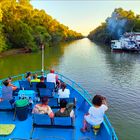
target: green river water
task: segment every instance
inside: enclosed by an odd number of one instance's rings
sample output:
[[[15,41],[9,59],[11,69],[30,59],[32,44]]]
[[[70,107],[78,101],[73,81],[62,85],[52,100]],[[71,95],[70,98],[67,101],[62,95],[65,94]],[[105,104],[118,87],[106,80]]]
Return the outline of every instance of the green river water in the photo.
[[[139,140],[140,124],[140,71],[140,54],[136,53],[114,53],[110,51],[110,48],[108,48],[94,44],[94,43],[87,39],[79,40],[67,43],[62,43],[53,47],[49,47],[45,49],[45,69],[53,68],[60,73],[68,77],[81,85],[91,94],[101,94],[107,97],[109,105],[109,109],[107,114],[120,140]],[[0,79],[3,78],[23,73],[30,71],[41,70],[41,52],[36,53],[28,54],[19,54],[15,55],[7,56],[0,58]]]

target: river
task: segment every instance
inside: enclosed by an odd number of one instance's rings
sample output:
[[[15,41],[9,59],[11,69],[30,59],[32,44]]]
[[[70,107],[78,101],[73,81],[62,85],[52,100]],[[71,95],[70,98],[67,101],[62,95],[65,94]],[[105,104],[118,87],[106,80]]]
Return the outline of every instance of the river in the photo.
[[[111,52],[109,48],[103,46],[97,45],[87,39],[82,39],[72,42],[59,44],[53,47],[49,47],[45,49],[45,69],[49,69],[52,68],[75,81],[84,87],[89,93],[93,95],[97,93],[106,96],[108,100],[109,108],[107,114],[120,140],[139,140],[140,120],[140,67],[140,54],[133,53],[115,53]],[[0,79],[9,76],[11,76],[29,71],[37,70],[41,70],[41,52],[36,53],[28,54],[19,54],[15,55],[7,56],[0,58]]]

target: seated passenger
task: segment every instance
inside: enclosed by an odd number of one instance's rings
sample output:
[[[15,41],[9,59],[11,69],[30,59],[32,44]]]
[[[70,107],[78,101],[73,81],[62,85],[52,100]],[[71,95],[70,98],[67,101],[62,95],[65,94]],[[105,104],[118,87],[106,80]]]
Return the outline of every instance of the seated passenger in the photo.
[[[44,77],[42,76],[41,75],[40,82],[38,83],[37,84],[36,86],[37,90],[38,93],[40,98],[39,88],[46,88],[46,85],[44,81]]]
[[[56,81],[55,92],[58,92],[59,88],[60,90],[61,84],[61,83],[59,79],[58,80],[58,75],[56,75]]]
[[[9,101],[12,105],[15,101],[12,95],[13,93],[13,91],[17,90],[17,87],[15,86],[10,86],[10,84],[8,80],[6,80],[3,82],[2,91],[2,100],[9,100]]]
[[[8,78],[9,86],[11,86],[13,89],[13,95],[17,95],[20,89],[18,88],[16,87],[18,86],[13,85],[12,82],[12,78],[10,77]]]
[[[47,74],[47,82],[52,82],[56,84],[56,78],[57,78],[55,73],[54,72],[53,68],[52,70],[51,68],[50,73]]]
[[[37,78],[37,74],[35,74],[34,73],[33,78],[30,82],[40,82],[40,79]]]
[[[12,78],[10,77],[8,77],[8,81],[10,86],[14,86],[12,83]]]
[[[73,118],[74,118],[75,114],[74,116],[74,111],[73,110],[74,104],[70,103],[72,104],[67,104],[67,101],[65,99],[61,99],[60,102],[60,111],[59,109],[56,113],[55,111],[55,116],[59,117],[63,116],[67,117],[65,116],[69,116]]]
[[[92,98],[92,102],[93,106],[90,107],[88,112],[89,113],[85,114],[83,124],[83,128],[81,128],[82,133],[83,132],[86,132],[88,128],[88,124],[93,125],[91,126],[96,126],[101,124],[103,121],[105,112],[108,108],[107,105],[106,98],[101,96],[102,95],[95,95],[93,99]]]
[[[48,114],[50,118],[53,118],[54,116],[54,114],[51,108],[50,107],[49,105],[48,107],[48,98],[49,97],[45,96],[41,98],[41,104],[36,104],[32,111],[32,113],[39,114]]]
[[[68,89],[66,89],[66,84],[65,83],[61,83],[61,89],[58,90],[59,99],[60,98],[69,98],[70,92],[70,90]]]
[[[30,82],[31,80],[31,74],[32,76],[31,72],[27,72],[27,74],[25,78],[26,78],[26,80]]]

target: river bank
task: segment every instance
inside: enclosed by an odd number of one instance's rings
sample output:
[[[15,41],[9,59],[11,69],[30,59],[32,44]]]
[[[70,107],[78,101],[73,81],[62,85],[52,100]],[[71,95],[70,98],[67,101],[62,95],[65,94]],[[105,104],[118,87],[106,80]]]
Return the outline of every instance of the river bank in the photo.
[[[20,48],[16,49],[11,49],[0,53],[0,58],[6,56],[18,54],[29,53],[30,53],[27,49],[23,48]]]

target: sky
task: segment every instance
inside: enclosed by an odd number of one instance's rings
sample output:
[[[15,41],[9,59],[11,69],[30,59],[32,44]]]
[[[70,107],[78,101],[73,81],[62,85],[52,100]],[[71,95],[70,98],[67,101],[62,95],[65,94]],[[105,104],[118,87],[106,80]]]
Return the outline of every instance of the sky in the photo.
[[[32,4],[34,8],[40,9],[44,9],[46,12],[48,14],[61,23],[69,27],[68,28],[81,33],[84,35],[88,35],[90,31],[91,31],[97,27],[103,22],[104,22],[107,17],[110,17],[115,8],[119,8],[120,7],[124,9],[125,10],[131,10],[136,14],[140,14],[140,1],[138,0],[131,1],[131,0],[88,0],[63,0],[31,0],[31,4]]]

